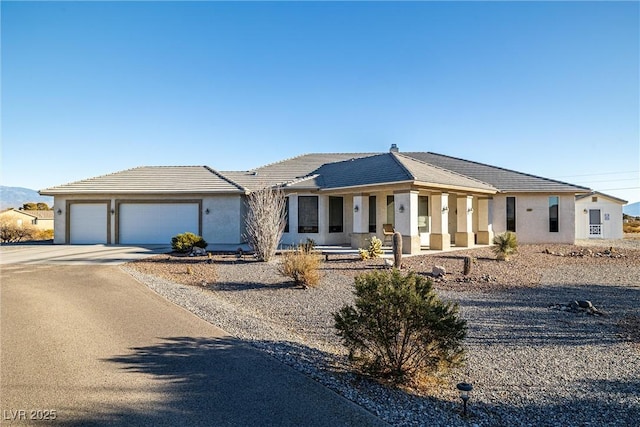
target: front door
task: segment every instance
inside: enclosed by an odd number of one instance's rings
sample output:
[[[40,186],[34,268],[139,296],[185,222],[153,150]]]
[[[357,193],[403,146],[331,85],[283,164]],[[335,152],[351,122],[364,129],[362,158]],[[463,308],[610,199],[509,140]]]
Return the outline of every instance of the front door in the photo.
[[[589,238],[597,238],[602,237],[602,230],[601,213],[600,209],[589,209]]]

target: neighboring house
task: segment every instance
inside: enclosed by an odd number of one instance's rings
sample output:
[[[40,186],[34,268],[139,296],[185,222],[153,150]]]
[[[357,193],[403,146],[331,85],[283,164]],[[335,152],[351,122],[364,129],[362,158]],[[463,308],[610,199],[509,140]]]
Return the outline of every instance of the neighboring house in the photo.
[[[577,239],[597,238],[608,239],[621,239],[624,237],[623,228],[623,207],[627,201],[599,192],[594,191],[586,194],[576,196],[576,217],[575,222]]]
[[[54,230],[54,212],[51,210],[24,210],[12,208],[0,213],[0,217],[2,220],[6,220],[20,227],[28,225],[40,230]]]
[[[425,152],[401,153],[394,144],[388,153],[320,153],[303,155],[271,164],[249,171],[220,172],[204,166],[164,167],[141,167],[42,190],[39,194],[55,196],[55,243],[166,244],[176,234],[189,231],[202,235],[211,245],[239,245],[244,242],[245,197],[252,191],[267,186],[281,188],[287,196],[287,224],[282,243],[293,245],[310,238],[320,245],[348,245],[362,248],[373,234],[383,238],[383,224],[390,224],[403,235],[403,251],[415,254],[423,248],[446,249],[453,245],[460,247],[491,243],[494,234],[509,230],[516,232],[520,243],[574,243],[576,236],[575,196],[590,193],[589,188],[443,155]]]

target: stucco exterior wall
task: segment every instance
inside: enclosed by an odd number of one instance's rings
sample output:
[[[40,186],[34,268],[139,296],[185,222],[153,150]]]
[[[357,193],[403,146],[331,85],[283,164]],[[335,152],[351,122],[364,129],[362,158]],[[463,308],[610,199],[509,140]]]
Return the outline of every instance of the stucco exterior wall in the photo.
[[[601,196],[595,195],[597,201],[593,202],[591,196],[580,199],[576,201],[575,218],[575,231],[577,239],[587,239],[593,237],[589,235],[589,209],[599,209],[601,212],[602,234],[599,238],[608,239],[620,239],[624,238],[622,204]]]
[[[243,217],[241,213],[243,210],[242,205],[243,201],[241,196],[237,195],[218,195],[216,196],[203,198],[202,208],[204,214],[202,217],[202,237],[210,244],[238,244],[242,243]],[[209,209],[209,214],[205,214],[207,209]]]
[[[54,228],[54,220],[50,219],[37,219],[30,215],[19,212],[19,211],[10,210],[1,213],[0,216],[2,219],[10,222],[16,225],[21,226],[30,226],[36,229],[41,230],[50,230]]]
[[[495,234],[506,232],[506,197],[516,197],[516,235],[519,243],[566,243],[571,244],[575,243],[575,195],[523,193],[514,193],[510,194],[498,194],[493,197],[492,221]],[[559,196],[559,232],[549,232],[549,196]]]
[[[244,217],[241,215],[242,195],[219,195],[197,198],[193,196],[151,195],[111,195],[97,194],[99,195],[57,196],[54,199],[54,244],[65,244],[67,233],[67,205],[75,201],[106,200],[110,203],[110,209],[116,209],[118,201],[135,200],[142,200],[162,202],[168,199],[173,200],[202,200],[202,236],[209,244],[242,244],[242,226]],[[110,242],[117,242],[116,235],[118,229],[116,223],[119,214],[115,212],[110,217]],[[205,214],[206,209],[209,209],[209,214]],[[57,214],[59,208],[61,213]]]

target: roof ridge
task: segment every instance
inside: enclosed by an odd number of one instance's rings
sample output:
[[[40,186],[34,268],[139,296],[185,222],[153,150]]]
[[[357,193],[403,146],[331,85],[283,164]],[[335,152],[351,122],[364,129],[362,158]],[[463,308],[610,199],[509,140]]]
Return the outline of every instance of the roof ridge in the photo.
[[[289,161],[303,157],[308,156],[330,156],[335,155],[340,156],[349,155],[360,156],[364,155],[369,156],[384,154],[385,153],[369,152],[313,152],[309,153],[305,153],[290,157],[277,161],[273,162],[254,168],[244,171],[236,171],[239,172],[249,172],[254,171]],[[340,161],[328,162],[331,163],[336,163],[349,160],[338,160]]]
[[[383,153],[386,154],[391,155],[392,159],[403,169],[412,180],[416,181],[417,177],[414,175],[409,170],[398,158],[401,154],[398,152],[391,152],[387,153]],[[406,157],[408,156],[404,156],[402,157]]]
[[[204,168],[208,170],[212,173],[243,191],[248,191],[247,189],[224,175],[220,172],[210,167],[205,165]]]
[[[451,174],[455,175],[477,182],[488,186],[497,190],[500,190],[493,185],[489,183],[467,175],[430,163],[423,160],[412,157],[403,153],[395,153],[396,155],[400,155],[404,157],[420,163],[422,163]],[[463,159],[457,159],[460,160],[465,160]],[[430,154],[435,154],[434,152]]]
[[[453,159],[467,162],[479,165],[501,170],[519,174],[547,181],[571,186],[591,191],[592,189],[588,187],[585,187],[567,182],[544,177],[524,172],[522,172],[498,166],[490,165],[485,163],[469,160],[447,155],[431,152],[426,152],[426,153],[438,156],[445,157]]]

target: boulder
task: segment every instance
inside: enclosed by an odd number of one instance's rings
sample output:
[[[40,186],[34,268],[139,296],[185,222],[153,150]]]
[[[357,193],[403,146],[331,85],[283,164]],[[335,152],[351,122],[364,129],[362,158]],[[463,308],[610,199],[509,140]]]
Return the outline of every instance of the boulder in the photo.
[[[435,277],[443,277],[446,275],[446,271],[445,267],[435,265],[432,269],[432,276]]]

